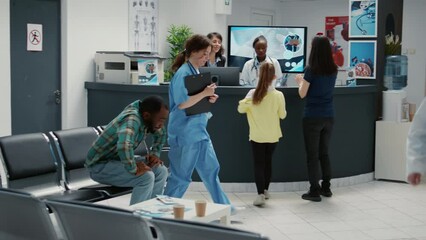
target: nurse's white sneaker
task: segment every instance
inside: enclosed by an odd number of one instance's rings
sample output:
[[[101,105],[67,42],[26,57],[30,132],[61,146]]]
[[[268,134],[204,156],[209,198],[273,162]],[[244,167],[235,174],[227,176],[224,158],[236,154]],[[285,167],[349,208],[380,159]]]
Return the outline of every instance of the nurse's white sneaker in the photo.
[[[253,203],[254,206],[263,206],[265,203],[265,195],[263,194],[259,194],[256,198]]]
[[[265,189],[264,191],[265,199],[269,199],[270,197],[270,192],[269,194],[268,190]]]

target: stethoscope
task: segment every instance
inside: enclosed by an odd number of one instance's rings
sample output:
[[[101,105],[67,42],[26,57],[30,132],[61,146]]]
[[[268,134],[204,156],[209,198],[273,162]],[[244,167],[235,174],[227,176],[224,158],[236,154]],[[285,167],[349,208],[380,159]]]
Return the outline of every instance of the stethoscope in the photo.
[[[370,10],[366,13],[361,15],[357,18],[356,23],[357,28],[360,30],[363,35],[367,35],[367,30],[363,29],[362,28],[363,24],[366,23],[368,24],[375,23],[375,12],[374,10]],[[365,17],[367,17],[367,19],[371,19],[371,21],[362,22],[362,20],[361,19]],[[372,4],[370,7],[373,6]]]
[[[257,63],[261,64],[260,63],[257,59],[257,57],[255,57],[253,63],[251,70],[252,72],[254,68],[256,71],[256,76],[258,76],[258,68],[257,64],[258,65]],[[269,59],[271,63],[273,63],[272,58],[268,56]]]
[[[187,63],[190,69],[192,74],[195,75],[199,74],[199,71],[192,65],[190,61],[187,61]]]

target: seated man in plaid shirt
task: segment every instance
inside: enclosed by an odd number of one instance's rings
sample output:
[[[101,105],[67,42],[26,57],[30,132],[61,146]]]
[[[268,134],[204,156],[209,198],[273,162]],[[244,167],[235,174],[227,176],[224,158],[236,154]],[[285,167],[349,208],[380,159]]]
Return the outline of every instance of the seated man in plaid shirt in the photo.
[[[163,193],[164,186],[168,174],[167,169],[159,158],[161,150],[166,141],[166,129],[164,125],[167,119],[169,111],[167,106],[162,98],[158,96],[150,96],[143,99],[142,101],[138,100],[129,105],[115,118],[108,124],[102,133],[93,144],[88,153],[85,165],[89,170],[91,178],[99,183],[122,187],[133,187],[130,205],[153,198]],[[135,157],[134,151],[141,142],[146,146],[145,139],[148,134],[153,134],[153,144],[145,159]]]

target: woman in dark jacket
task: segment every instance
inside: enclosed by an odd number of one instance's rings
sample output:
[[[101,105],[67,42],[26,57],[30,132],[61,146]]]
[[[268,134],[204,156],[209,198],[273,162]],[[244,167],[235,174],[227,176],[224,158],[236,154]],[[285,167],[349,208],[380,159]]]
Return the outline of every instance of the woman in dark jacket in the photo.
[[[207,61],[205,66],[210,67],[224,67],[226,62],[226,58],[227,57],[223,56],[224,50],[224,49],[222,45],[222,35],[216,32],[212,32],[207,35],[207,37],[211,40],[213,44],[212,46],[212,50],[210,53],[209,60]]]

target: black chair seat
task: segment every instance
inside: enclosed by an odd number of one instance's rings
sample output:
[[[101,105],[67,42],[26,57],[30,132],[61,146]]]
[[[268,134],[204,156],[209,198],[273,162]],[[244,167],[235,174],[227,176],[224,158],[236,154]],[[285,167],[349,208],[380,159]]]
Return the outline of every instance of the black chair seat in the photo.
[[[69,190],[56,194],[49,195],[41,197],[44,199],[60,200],[69,201],[81,201],[94,202],[99,201],[105,199],[105,196],[101,193],[95,190],[86,189],[83,189],[79,190]]]
[[[115,197],[131,193],[133,189],[132,187],[121,187],[98,184],[99,185],[90,186],[82,188],[80,189],[82,190],[86,189],[95,190],[103,193],[109,197]]]

